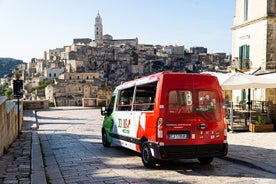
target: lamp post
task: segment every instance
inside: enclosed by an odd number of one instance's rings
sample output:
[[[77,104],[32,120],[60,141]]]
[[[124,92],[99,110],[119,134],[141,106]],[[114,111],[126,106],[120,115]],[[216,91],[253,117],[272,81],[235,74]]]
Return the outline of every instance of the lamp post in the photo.
[[[15,80],[13,80],[13,88],[14,98],[17,98],[18,115],[18,135],[19,137],[20,127],[20,108],[19,99],[22,98],[23,94],[23,80],[20,80],[19,70],[17,67],[15,70]]]

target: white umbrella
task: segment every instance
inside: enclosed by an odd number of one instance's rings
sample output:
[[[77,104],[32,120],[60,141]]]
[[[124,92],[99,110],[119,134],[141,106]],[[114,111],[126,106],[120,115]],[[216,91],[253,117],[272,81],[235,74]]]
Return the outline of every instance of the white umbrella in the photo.
[[[260,74],[256,76],[261,76],[265,78],[270,79],[276,80],[276,73],[262,73],[264,74]]]
[[[276,88],[276,79],[267,78],[264,76],[257,76],[240,73],[236,73],[232,75],[222,83],[220,84],[222,89],[225,90],[243,89],[256,88]]]
[[[220,85],[231,76],[235,73],[227,73],[213,72],[202,72],[204,73],[212,75],[217,77],[218,81]]]

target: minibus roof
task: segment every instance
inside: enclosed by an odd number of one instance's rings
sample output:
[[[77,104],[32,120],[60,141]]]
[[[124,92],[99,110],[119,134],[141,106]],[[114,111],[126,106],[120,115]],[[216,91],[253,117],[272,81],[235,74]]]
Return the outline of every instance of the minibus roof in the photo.
[[[116,91],[132,87],[139,85],[147,84],[148,83],[152,83],[157,81],[162,77],[165,75],[185,75],[190,76],[194,75],[209,76],[213,76],[209,74],[190,73],[172,72],[164,71],[166,72],[161,72],[147,76],[143,77],[133,80],[125,82],[120,85],[116,87],[115,91]]]

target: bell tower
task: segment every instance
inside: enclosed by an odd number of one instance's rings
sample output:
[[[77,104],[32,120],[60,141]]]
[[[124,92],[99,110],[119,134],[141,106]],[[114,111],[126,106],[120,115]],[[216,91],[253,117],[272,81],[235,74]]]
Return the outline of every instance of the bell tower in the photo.
[[[95,19],[95,26],[94,24],[95,31],[94,29],[95,35],[95,41],[100,41],[102,40],[103,30],[102,19],[98,11],[97,17]]]

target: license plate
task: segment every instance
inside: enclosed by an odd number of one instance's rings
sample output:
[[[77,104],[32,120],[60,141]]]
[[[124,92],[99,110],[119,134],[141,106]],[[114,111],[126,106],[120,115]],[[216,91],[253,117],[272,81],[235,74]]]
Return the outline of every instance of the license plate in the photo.
[[[187,134],[168,134],[168,139],[189,139],[189,135]]]

